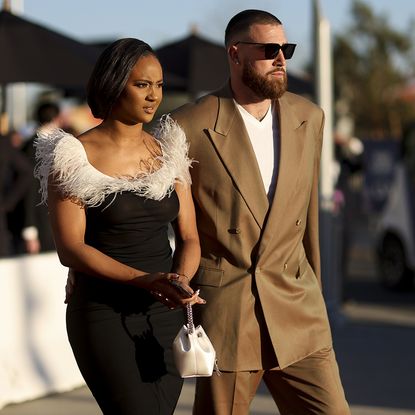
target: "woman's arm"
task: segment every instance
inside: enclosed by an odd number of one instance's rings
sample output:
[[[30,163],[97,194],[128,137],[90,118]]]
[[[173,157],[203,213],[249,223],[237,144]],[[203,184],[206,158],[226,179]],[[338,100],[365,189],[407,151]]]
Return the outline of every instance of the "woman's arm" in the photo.
[[[50,180],[48,188],[48,202],[50,218],[57,251],[62,264],[75,270],[100,278],[109,279],[143,288],[151,292],[161,302],[172,308],[194,300],[194,296],[179,291],[170,281],[178,279],[175,274],[165,273],[155,273],[149,274],[141,270],[136,269],[122,263],[108,256],[91,246],[85,243],[86,216],[84,208],[68,198],[62,197],[58,186]]]
[[[198,233],[197,230],[195,210],[190,188],[190,186],[186,186],[179,183],[175,187],[180,203],[180,210],[175,224],[176,246],[174,256],[174,271],[187,277],[189,282],[196,272],[199,266],[201,253]]]
[[[85,244],[84,239],[86,224],[85,209],[73,201],[60,195],[59,188],[55,184],[50,183],[48,189],[48,208],[57,251],[60,260],[63,265],[93,276],[117,280],[121,282],[127,282],[139,276],[145,275],[145,273],[123,264],[111,258],[89,245]]]

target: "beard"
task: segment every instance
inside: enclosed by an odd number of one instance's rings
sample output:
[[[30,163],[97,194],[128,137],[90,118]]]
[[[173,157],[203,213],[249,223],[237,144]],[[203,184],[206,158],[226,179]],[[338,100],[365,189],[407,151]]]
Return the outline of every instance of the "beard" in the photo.
[[[268,79],[267,77],[260,74],[255,70],[250,62],[246,62],[244,66],[242,76],[242,80],[259,98],[264,99],[278,99],[286,92],[287,88],[287,76],[285,71],[283,79]]]

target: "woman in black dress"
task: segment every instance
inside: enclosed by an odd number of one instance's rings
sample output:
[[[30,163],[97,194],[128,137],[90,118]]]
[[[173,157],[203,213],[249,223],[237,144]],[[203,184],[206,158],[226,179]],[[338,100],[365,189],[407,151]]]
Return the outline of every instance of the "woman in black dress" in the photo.
[[[105,415],[172,414],[177,403],[182,385],[173,363],[171,345],[183,322],[183,304],[205,303],[188,285],[197,268],[201,256],[190,189],[190,181],[186,139],[182,130],[167,116],[161,122],[161,126],[154,137],[143,130],[143,124],[151,121],[162,98],[162,68],[152,49],[144,42],[134,39],[121,39],[108,47],[99,58],[88,84],[88,102],[95,117],[103,119],[102,123],[76,138],[59,130],[39,133],[37,141],[38,175],[49,209],[57,250],[62,264],[71,268],[75,276],[74,288],[68,301],[67,316],[67,331],[76,360],[84,378]],[[171,222],[176,226],[176,246],[173,258],[168,237],[168,227]]]

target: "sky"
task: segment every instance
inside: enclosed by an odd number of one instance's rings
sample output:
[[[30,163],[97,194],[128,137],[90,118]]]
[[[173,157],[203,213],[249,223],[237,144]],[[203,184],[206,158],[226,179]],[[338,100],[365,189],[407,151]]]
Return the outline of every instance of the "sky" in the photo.
[[[186,37],[194,27],[200,35],[215,42],[222,43],[224,29],[230,18],[239,11],[249,8],[263,9],[272,13],[282,20],[289,42],[298,44],[295,55],[290,63],[291,70],[301,70],[311,58],[311,38],[312,0],[180,0],[176,1],[166,0],[141,1],[137,0],[68,0],[64,1],[54,0],[11,0],[12,8],[23,9],[24,17],[82,41],[114,40],[121,37],[137,37],[156,47]],[[415,21],[415,2],[411,0],[364,0],[376,14],[383,14],[393,26],[402,31],[408,30],[411,20]],[[330,23],[332,33],[345,33],[351,22],[351,8],[352,0],[320,0],[320,5],[323,15]]]

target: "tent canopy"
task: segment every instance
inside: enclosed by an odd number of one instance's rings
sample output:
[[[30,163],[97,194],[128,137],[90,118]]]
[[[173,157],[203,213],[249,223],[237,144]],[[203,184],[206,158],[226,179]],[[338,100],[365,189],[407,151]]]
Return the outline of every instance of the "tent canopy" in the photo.
[[[0,14],[0,84],[6,84],[16,82],[32,82],[50,84],[60,86],[76,86],[85,85],[99,53],[99,48],[82,43],[6,11],[2,10]]]

